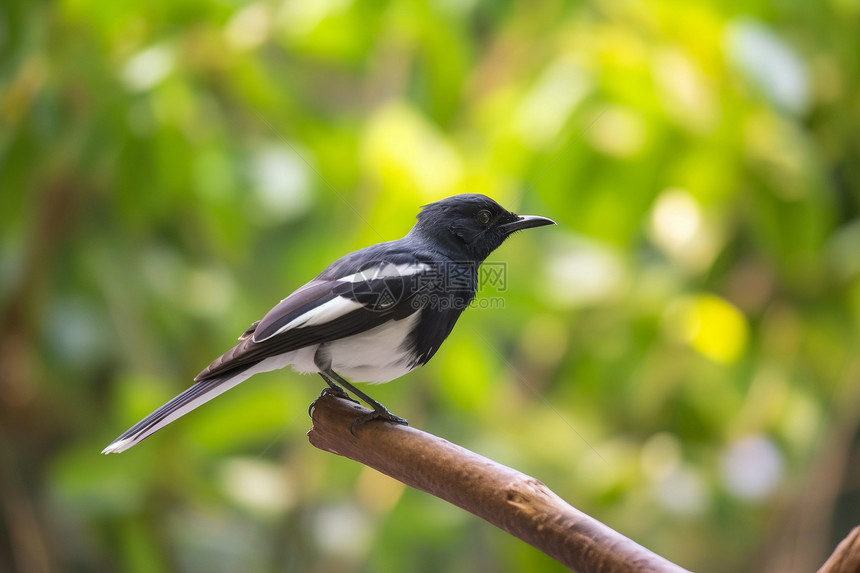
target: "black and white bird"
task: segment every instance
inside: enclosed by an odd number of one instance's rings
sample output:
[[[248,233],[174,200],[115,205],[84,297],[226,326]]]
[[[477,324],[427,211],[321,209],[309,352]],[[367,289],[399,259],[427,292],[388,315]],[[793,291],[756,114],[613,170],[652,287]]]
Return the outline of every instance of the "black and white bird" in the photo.
[[[553,220],[538,216],[518,216],[482,194],[462,194],[423,206],[411,231],[401,239],[380,243],[351,253],[331,264],[321,274],[285,298],[240,336],[238,344],[215,360],[194,378],[195,384],[143,419],[108,445],[102,453],[120,453],[185,414],[258,373],[290,366],[301,373],[318,373],[332,391],[345,395],[344,387],[373,407],[373,412],[355,422],[361,423],[374,418],[406,423],[347,381],[381,383],[393,380],[428,362],[447,338],[459,316],[477,294],[479,265],[515,231],[552,224]]]

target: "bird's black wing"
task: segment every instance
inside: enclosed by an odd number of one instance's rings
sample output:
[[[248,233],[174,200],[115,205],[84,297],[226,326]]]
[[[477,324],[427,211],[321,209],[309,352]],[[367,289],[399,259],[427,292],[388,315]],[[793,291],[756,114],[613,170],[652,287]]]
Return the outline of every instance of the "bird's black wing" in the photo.
[[[284,299],[242,335],[239,343],[214,361],[195,377],[196,382],[223,374],[231,370],[304,347],[335,340],[360,333],[380,325],[389,320],[400,320],[419,310],[423,303],[415,296],[432,285],[432,264],[414,261],[409,263],[380,262],[344,276],[332,279],[314,279]]]

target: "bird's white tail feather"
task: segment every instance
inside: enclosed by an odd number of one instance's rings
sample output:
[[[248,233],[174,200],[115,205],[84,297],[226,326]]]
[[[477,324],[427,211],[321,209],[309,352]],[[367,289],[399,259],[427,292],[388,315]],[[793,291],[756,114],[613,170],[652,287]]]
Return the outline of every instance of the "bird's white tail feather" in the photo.
[[[101,453],[106,454],[123,452],[165,426],[201,405],[241,383],[259,370],[251,367],[233,375],[215,377],[211,379],[200,381],[153,412],[117,438],[106,447]]]

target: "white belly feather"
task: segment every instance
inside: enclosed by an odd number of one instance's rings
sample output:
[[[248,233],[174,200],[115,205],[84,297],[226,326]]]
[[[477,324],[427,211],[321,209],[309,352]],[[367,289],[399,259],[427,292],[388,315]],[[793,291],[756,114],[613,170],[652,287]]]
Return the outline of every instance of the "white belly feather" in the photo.
[[[359,334],[325,343],[323,350],[331,360],[331,369],[351,382],[384,383],[395,379],[411,371],[415,366],[415,357],[412,353],[404,352],[402,345],[418,320],[421,312],[416,312],[403,319],[388,322]],[[273,370],[289,365],[296,371],[303,373],[316,373],[320,371],[314,360],[320,345],[314,345],[264,360],[252,369],[257,372]]]

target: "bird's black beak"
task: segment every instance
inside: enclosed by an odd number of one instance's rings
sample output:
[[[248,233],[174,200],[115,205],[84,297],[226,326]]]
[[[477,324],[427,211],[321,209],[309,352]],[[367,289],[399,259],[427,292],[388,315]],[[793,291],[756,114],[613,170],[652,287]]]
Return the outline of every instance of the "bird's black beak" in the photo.
[[[517,220],[499,226],[499,229],[508,234],[517,231],[537,227],[556,224],[554,221],[548,218],[540,216],[519,216]]]

